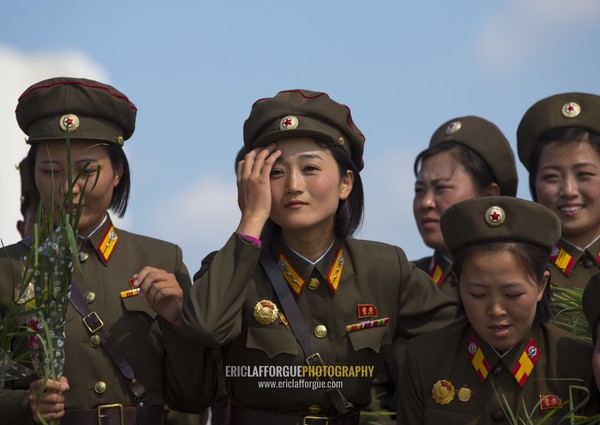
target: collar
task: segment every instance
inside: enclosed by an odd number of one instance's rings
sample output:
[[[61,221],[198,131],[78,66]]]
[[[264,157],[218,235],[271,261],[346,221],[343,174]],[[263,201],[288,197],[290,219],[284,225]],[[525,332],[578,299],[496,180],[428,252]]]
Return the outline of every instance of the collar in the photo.
[[[433,256],[432,256],[428,271],[429,276],[431,277],[438,287],[442,284],[446,277],[449,273],[452,265],[452,261],[442,254],[436,251],[435,251]]]
[[[314,264],[313,264],[287,246],[279,233],[278,237],[274,237],[271,244],[271,251],[275,257],[277,263],[285,279],[294,293],[298,296],[302,294],[304,287],[306,281],[310,279],[312,275],[316,273],[320,274],[321,278],[326,281],[333,295],[336,294],[343,271],[344,259],[341,242],[336,238],[326,253]]]
[[[518,344],[501,356],[490,346],[482,339],[473,333],[467,343],[466,350],[475,372],[482,383],[486,380],[489,375],[490,370],[496,365],[500,366],[503,364],[512,374],[519,386],[523,388],[528,378],[531,374],[540,355],[540,349],[533,334],[527,336]],[[541,335],[538,335],[537,340],[542,341]],[[538,327],[535,322],[534,327]]]
[[[107,213],[105,220],[98,228],[94,230],[90,236],[83,241],[81,251],[84,254],[79,258],[83,261],[85,261],[85,249],[93,249],[98,255],[102,262],[107,266],[113,254],[119,238],[117,231],[112,223],[109,215]]]
[[[598,238],[590,244],[584,249],[581,248],[561,238],[552,251],[549,257],[550,261],[566,276],[569,276],[574,266],[584,257],[586,253],[600,266],[600,238]]]

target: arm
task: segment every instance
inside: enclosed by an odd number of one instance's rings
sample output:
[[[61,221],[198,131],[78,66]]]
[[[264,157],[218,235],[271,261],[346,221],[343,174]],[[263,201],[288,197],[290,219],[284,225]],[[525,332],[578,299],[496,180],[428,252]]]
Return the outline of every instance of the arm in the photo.
[[[397,402],[397,423],[409,425],[412,424],[424,424],[424,419],[425,403],[422,397],[423,392],[420,385],[419,376],[420,376],[417,357],[410,342],[406,350],[406,359],[400,381]]]

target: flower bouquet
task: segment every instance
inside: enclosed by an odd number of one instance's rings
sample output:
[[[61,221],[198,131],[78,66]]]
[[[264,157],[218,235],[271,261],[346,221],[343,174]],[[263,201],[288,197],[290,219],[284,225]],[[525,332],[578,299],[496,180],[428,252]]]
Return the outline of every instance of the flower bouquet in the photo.
[[[33,242],[26,260],[22,283],[25,294],[32,294],[21,299],[21,303],[28,307],[30,314],[26,328],[29,352],[34,373],[44,380],[37,397],[43,394],[48,379],[59,380],[63,373],[65,361],[65,327],[67,320],[67,310],[73,274],[76,268],[81,276],[76,239],[76,231],[81,211],[81,202],[79,202],[74,217],[67,212],[73,211],[73,184],[80,178],[88,164],[84,166],[82,171],[73,178],[71,169],[70,142],[68,136],[66,140],[68,192],[62,195],[60,210],[56,212],[51,210],[45,213],[40,207],[34,228]],[[89,181],[87,177],[82,189],[83,194]],[[43,424],[47,423],[38,412],[38,417]],[[58,425],[58,420],[51,423]],[[54,200],[49,203],[54,206]]]

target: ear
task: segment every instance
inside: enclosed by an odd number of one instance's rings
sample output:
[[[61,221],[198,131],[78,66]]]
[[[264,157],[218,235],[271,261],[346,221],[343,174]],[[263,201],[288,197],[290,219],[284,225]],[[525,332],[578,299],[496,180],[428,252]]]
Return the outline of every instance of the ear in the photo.
[[[23,220],[18,220],[16,226],[18,231],[21,236],[22,240],[25,236],[25,224]]]
[[[542,299],[547,285],[549,280],[550,275],[550,271],[545,271],[543,277],[542,281],[538,284],[538,291],[537,302],[540,302]]]
[[[491,184],[485,189],[484,194],[486,196],[498,196],[502,193],[498,184],[494,182],[494,183]]]
[[[123,174],[123,167],[121,166],[118,167],[114,169],[113,183],[113,187],[119,186],[118,185]]]
[[[351,192],[353,187],[354,179],[354,173],[350,170],[346,170],[346,174],[341,178],[340,187],[340,191],[339,200],[346,200]]]

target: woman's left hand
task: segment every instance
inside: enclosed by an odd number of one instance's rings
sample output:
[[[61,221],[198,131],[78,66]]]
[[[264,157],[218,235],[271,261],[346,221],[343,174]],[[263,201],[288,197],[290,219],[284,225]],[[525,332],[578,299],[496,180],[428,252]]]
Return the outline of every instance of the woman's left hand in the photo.
[[[174,326],[179,327],[182,322],[183,298],[183,291],[173,274],[156,268],[145,266],[138,274],[134,275],[134,286],[141,288],[140,295],[146,298],[148,305],[158,314]]]

